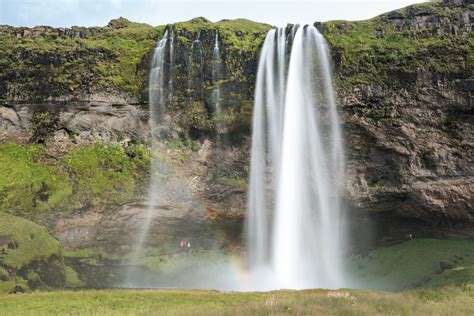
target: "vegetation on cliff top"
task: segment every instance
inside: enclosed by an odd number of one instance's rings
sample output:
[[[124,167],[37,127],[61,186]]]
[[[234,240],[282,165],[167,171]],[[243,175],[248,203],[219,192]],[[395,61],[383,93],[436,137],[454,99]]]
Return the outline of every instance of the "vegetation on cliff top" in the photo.
[[[24,28],[13,28],[5,27],[0,30],[0,66],[0,78],[2,82],[0,89],[0,99],[10,99],[14,98],[28,100],[82,93],[93,93],[108,89],[113,89],[125,92],[134,97],[138,97],[146,85],[148,72],[148,60],[158,39],[162,37],[166,28],[174,28],[177,33],[177,41],[187,42],[191,40],[182,34],[195,36],[198,30],[218,30],[225,47],[239,54],[250,51],[256,52],[266,31],[270,26],[242,19],[222,21],[215,23],[200,18],[172,25],[153,27],[146,24],[130,22],[124,19],[128,23],[122,23],[118,26],[111,22],[111,26],[88,28],[73,28],[68,35],[61,29],[44,28],[38,35],[24,34]]]
[[[455,24],[443,25],[443,18],[453,21],[459,20],[459,14],[467,11],[465,7],[449,7],[437,2],[414,5],[367,20],[354,22],[344,21],[331,21],[324,24],[323,28],[325,36],[332,48],[340,81],[347,86],[375,82],[389,84],[396,87],[406,83],[414,78],[420,70],[463,78],[467,77],[473,70],[473,53],[474,49],[472,37],[464,35],[462,29],[458,29],[459,34],[454,34],[454,29],[447,30]]]
[[[6,67],[1,67],[0,78],[8,82],[5,87],[0,87],[0,98],[24,98],[31,99],[29,93],[34,92],[34,96],[40,99],[50,96],[55,97],[78,92],[96,92],[106,88],[115,88],[134,95],[138,95],[145,79],[148,68],[140,69],[139,65],[152,50],[158,37],[162,34],[164,27],[155,28],[145,24],[135,23],[128,23],[125,27],[117,28],[105,27],[88,29],[84,28],[78,29],[75,37],[63,36],[59,34],[60,30],[56,29],[48,30],[38,36],[25,36],[17,39],[16,33],[22,30],[8,29],[0,33],[0,64]]]
[[[243,66],[240,59],[253,58],[255,69],[260,45],[271,26],[243,19],[221,21],[213,23],[203,18],[199,18],[170,25],[154,27],[144,24],[130,22],[123,18],[111,21],[107,27],[85,28],[73,28],[67,36],[59,29],[47,28],[38,35],[21,35],[26,29],[5,27],[0,30],[0,93],[0,99],[16,98],[23,99],[54,97],[79,93],[91,93],[108,89],[123,91],[137,98],[146,88],[148,69],[148,60],[157,41],[163,34],[166,28],[173,28],[176,34],[176,45],[190,45],[199,32],[212,34],[208,38],[214,38],[215,31],[219,32],[228,76],[221,85],[226,86],[227,81],[235,83],[253,78]],[[438,2],[430,2],[407,7],[369,20],[352,22],[344,21],[331,21],[323,24],[324,33],[333,50],[337,68],[341,75],[340,79],[349,85],[376,81],[395,83],[413,77],[419,68],[439,73],[465,75],[473,70],[473,37],[453,35],[453,31],[443,30],[447,27],[442,24],[439,30],[415,26],[417,22],[430,23],[430,19],[449,19],[456,21],[460,13],[465,12],[467,7],[448,6]],[[206,50],[211,51],[214,45],[207,45]],[[421,21],[415,20],[421,16]],[[251,91],[236,92],[246,93]]]

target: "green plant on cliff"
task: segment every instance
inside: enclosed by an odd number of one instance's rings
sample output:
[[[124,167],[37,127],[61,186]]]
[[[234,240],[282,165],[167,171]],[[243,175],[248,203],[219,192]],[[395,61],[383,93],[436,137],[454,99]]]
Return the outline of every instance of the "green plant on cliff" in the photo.
[[[142,194],[146,191],[150,159],[148,151],[141,145],[132,145],[125,148],[117,145],[108,146],[102,145],[95,145],[75,148],[64,157],[57,158],[51,157],[40,145],[26,145],[4,144],[0,146],[0,174],[5,175],[0,178],[0,211],[18,214],[40,215],[45,212],[67,212],[87,206],[98,206],[117,205],[141,198]]]
[[[6,78],[15,79],[9,86],[10,93],[29,96],[33,93],[33,97],[44,98],[51,96],[56,97],[80,90],[90,91],[99,88],[108,88],[119,89],[134,96],[138,96],[146,80],[148,68],[139,68],[140,63],[149,55],[155,44],[156,40],[163,32],[164,27],[154,27],[144,24],[130,22],[126,27],[118,28],[107,27],[95,28],[93,32],[83,28],[84,36],[73,38],[59,35],[58,30],[44,33],[37,37],[16,38],[15,32],[0,32],[0,64],[7,66],[0,68],[0,79]]]
[[[32,133],[31,142],[38,143],[42,143],[45,141],[46,137],[51,135],[56,129],[59,121],[59,118],[53,113],[45,111],[46,112],[39,112],[34,115],[32,119]]]
[[[222,177],[218,179],[217,178],[217,182],[222,184],[228,186],[235,188],[239,190],[246,190],[248,186],[248,183],[246,179],[235,178],[227,177]]]
[[[62,160],[68,171],[72,182],[73,194],[71,197],[72,204],[76,207],[108,205],[118,205],[136,199],[140,199],[140,195],[145,192],[144,187],[146,185],[150,159],[149,153],[141,145],[133,145],[126,148],[116,145],[109,146],[99,144],[92,146],[75,148]]]
[[[4,144],[0,146],[0,176],[0,211],[24,214],[30,213],[47,211],[53,209],[62,209],[68,206],[67,198],[72,194],[72,187],[69,181],[67,173],[53,165],[49,164],[46,159],[46,156],[40,145],[26,145]]]
[[[185,22],[180,22],[173,25],[175,32],[179,34],[183,32],[190,34],[196,34],[200,31],[213,31],[217,30],[219,33],[220,39],[224,45],[224,49],[233,50],[243,52],[256,51],[259,47],[266,33],[271,27],[270,25],[260,23],[244,19],[224,20],[214,23],[204,18],[195,18]],[[191,40],[182,36],[177,39],[184,42],[188,42]]]
[[[92,206],[96,206],[104,204],[118,204],[124,201],[132,199],[134,191],[134,182],[131,163],[125,154],[123,148],[114,146],[109,146],[98,145],[91,147],[84,147],[75,149],[65,157],[65,162],[73,178],[73,189],[74,195],[73,200],[80,207],[89,204]]]
[[[373,82],[383,83],[395,86],[412,79],[420,69],[443,74],[461,74],[472,70],[472,56],[473,46],[472,39],[466,36],[458,36],[445,33],[441,34],[434,34],[429,30],[415,30],[404,27],[399,29],[396,23],[391,23],[385,14],[369,20],[352,22],[346,21],[331,21],[324,24],[324,34],[332,49],[341,72],[338,79],[348,86]],[[448,8],[436,3],[427,3],[409,7],[419,10],[428,9],[433,15],[442,16],[448,16],[456,19],[456,14],[464,9],[458,8]],[[407,7],[396,11],[405,16],[407,20],[403,25],[410,25]]]

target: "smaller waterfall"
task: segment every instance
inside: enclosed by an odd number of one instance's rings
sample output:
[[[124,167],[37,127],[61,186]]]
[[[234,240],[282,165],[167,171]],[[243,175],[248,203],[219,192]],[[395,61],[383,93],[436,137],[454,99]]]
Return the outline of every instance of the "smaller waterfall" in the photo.
[[[170,67],[169,74],[169,81],[168,83],[169,93],[168,95],[169,103],[171,103],[173,99],[174,77],[174,46],[175,34],[173,30],[172,29],[171,34],[169,40],[170,40],[169,57],[169,63]]]
[[[166,31],[163,37],[157,44],[154,50],[152,60],[149,81],[149,96],[150,118],[150,122],[152,128],[156,126],[162,112],[165,101],[164,72],[164,67],[165,51],[166,45],[168,38],[168,31]]]
[[[160,159],[152,159],[157,150],[157,146],[156,131],[166,105],[165,86],[165,52],[168,39],[168,31],[166,31],[162,39],[158,41],[153,53],[149,78],[149,104],[150,116],[149,121],[152,145],[151,150],[152,155],[151,174],[155,175],[159,169]],[[153,211],[156,205],[159,205],[159,199],[157,179],[151,176],[151,185],[149,189],[149,204],[133,250],[131,256],[131,262],[133,263],[137,261],[143,252],[144,244],[148,234],[152,220]],[[127,272],[125,282],[127,286],[133,285],[135,269],[131,268]]]
[[[213,50],[212,63],[212,72],[213,90],[212,97],[214,105],[215,110],[218,111],[220,107],[220,100],[221,96],[220,85],[220,80],[222,80],[222,69],[220,53],[219,46],[219,34],[216,30],[215,38],[215,42]]]

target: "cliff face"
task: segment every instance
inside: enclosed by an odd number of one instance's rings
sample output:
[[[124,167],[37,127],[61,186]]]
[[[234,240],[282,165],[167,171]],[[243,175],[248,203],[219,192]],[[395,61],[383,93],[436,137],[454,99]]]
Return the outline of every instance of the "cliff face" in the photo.
[[[239,243],[239,233],[244,213],[249,165],[250,123],[259,50],[269,26],[243,20],[212,23],[200,18],[170,26],[155,27],[133,23],[121,18],[102,28],[55,29],[47,27],[25,28],[0,26],[0,142],[44,143],[44,151],[53,157],[37,159],[38,168],[50,168],[51,163],[63,165],[57,172],[63,173],[80,203],[66,207],[60,203],[47,207],[40,203],[19,205],[13,201],[24,199],[24,191],[17,191],[0,210],[34,218],[49,228],[68,249],[101,246],[113,252],[124,252],[138,226],[148,180],[141,171],[149,158],[135,152],[148,146],[147,74],[153,48],[167,28],[174,31],[173,71],[166,73],[169,102],[163,118],[159,156],[166,166],[161,191],[168,200],[157,212],[155,226],[169,228],[158,232],[151,244],[174,243],[188,230],[199,233],[193,222],[203,223],[210,219],[214,229],[221,233],[226,245]],[[318,25],[330,44],[334,62],[335,80],[344,127],[347,152],[347,173],[345,198],[348,211],[357,223],[372,223],[378,240],[387,242],[403,238],[403,234],[474,237],[473,114],[472,106],[473,76],[472,5],[469,1],[451,0],[413,6],[360,22],[334,21]],[[112,159],[98,151],[98,172],[114,183],[110,192],[101,188],[83,195],[80,190],[84,175],[67,161],[68,153],[75,148],[88,148],[97,142],[117,145],[132,166],[128,174],[104,162]],[[215,112],[212,99],[212,52],[217,31],[222,60],[221,101],[222,113]],[[58,196],[59,187],[47,179],[25,190],[32,196]],[[13,185],[0,183],[0,192],[11,195]],[[120,199],[105,198],[114,191],[120,192]],[[171,70],[171,59],[167,58],[167,68]]]
[[[348,154],[348,179],[346,187],[349,203],[362,212],[368,212],[380,222],[381,238],[390,239],[392,230],[410,232],[457,236],[473,236],[473,152],[472,107],[473,71],[471,26],[473,21],[472,6],[462,1],[446,1],[438,4],[425,4],[407,8],[386,14],[371,20],[354,23],[332,22],[325,26],[325,33],[332,46],[345,125]]]

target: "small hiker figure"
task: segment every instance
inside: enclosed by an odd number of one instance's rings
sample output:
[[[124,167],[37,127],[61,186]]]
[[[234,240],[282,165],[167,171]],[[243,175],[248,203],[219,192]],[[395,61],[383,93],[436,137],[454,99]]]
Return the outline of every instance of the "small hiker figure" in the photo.
[[[405,239],[406,241],[411,240],[413,240],[413,235],[410,233],[405,235]]]
[[[181,240],[179,246],[183,251],[186,246],[186,242],[183,240]]]

